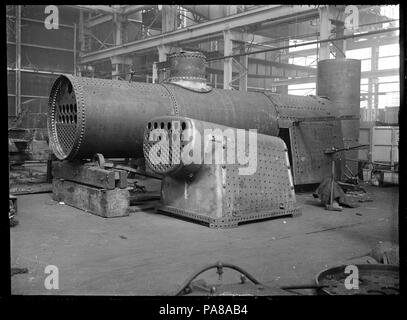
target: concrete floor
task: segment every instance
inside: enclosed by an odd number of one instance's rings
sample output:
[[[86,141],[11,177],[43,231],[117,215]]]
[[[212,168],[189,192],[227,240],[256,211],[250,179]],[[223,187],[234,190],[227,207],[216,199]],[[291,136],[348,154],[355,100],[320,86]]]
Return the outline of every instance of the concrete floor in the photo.
[[[50,194],[27,195],[18,197],[18,226],[11,229],[11,267],[27,267],[30,273],[12,276],[12,294],[119,295],[164,295],[173,292],[190,274],[204,265],[220,260],[233,263],[247,270],[263,283],[274,286],[313,283],[316,274],[322,269],[344,263],[349,263],[349,259],[366,254],[380,241],[390,241],[398,243],[398,187],[379,188],[367,186],[367,190],[374,201],[360,204],[360,208],[346,209],[342,212],[332,212],[324,210],[310,193],[297,194],[297,198],[303,209],[302,217],[295,218],[282,218],[243,225],[235,229],[217,230],[151,212],[138,212],[122,218],[105,219],[53,201]],[[56,265],[59,270],[59,290],[47,290],[44,286],[45,275],[44,270],[47,265]],[[239,275],[233,271],[225,271],[223,282],[237,282]],[[213,269],[204,277],[212,283],[218,280]]]

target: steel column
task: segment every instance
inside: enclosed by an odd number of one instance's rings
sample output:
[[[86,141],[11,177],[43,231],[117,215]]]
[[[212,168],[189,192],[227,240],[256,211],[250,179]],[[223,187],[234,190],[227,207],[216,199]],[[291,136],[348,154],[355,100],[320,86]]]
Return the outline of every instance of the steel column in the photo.
[[[15,84],[16,90],[15,105],[16,109],[15,112],[17,117],[20,114],[21,110],[21,6],[17,4],[16,9],[16,22],[15,26],[16,30],[16,65],[15,69],[16,71]]]
[[[231,82],[232,82],[232,78],[233,62],[232,58],[226,58],[228,59],[224,59],[223,66],[224,67],[223,74],[223,89],[228,89],[228,90],[232,89]],[[230,30],[226,30],[223,32],[224,38],[224,56],[228,56],[232,55],[233,51],[232,35],[231,34]]]
[[[373,87],[373,103],[372,108],[374,108],[374,116],[372,120],[373,121],[379,120],[378,119],[378,87],[379,89],[378,82],[378,76],[376,75],[369,79]],[[371,51],[371,71],[376,72],[378,71],[379,48],[378,46],[377,46],[372,46]]]
[[[176,30],[176,21],[177,7],[174,5],[164,5],[162,11],[162,33],[165,33],[170,32]]]
[[[77,27],[75,23],[74,26],[74,38],[73,42],[74,54],[73,69],[73,73],[76,77],[77,67],[77,34]]]
[[[321,40],[325,40],[330,38],[329,37],[331,33],[331,24],[329,18],[330,17],[329,6],[322,8],[319,9],[320,17],[320,36]],[[323,42],[325,43],[321,43],[321,45],[319,49],[319,60],[325,60],[330,58],[330,48],[329,50],[330,43],[328,42]]]
[[[247,87],[248,71],[248,56],[244,56],[240,58],[240,63],[242,67],[242,69],[239,74],[239,90],[242,91],[247,91]],[[243,69],[244,67],[244,71]]]
[[[167,61],[167,54],[169,54],[171,48],[167,46],[161,45],[157,46],[157,47],[159,58],[159,62],[163,62]],[[162,71],[158,73],[158,83],[162,82],[167,76],[167,70],[162,70]]]

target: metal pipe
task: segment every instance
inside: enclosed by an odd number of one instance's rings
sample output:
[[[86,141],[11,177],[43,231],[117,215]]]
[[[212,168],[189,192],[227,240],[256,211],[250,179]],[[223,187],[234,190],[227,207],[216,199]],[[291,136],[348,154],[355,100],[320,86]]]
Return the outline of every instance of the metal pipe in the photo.
[[[199,270],[195,272],[185,280],[183,284],[181,285],[179,289],[177,289],[173,295],[176,296],[182,295],[182,292],[183,294],[185,288],[187,288],[194,279],[201,274],[211,269],[217,268],[219,273],[220,268],[222,273],[223,272],[223,268],[229,268],[235,270],[239,272],[248,278],[253,284],[258,285],[263,285],[249,273],[245,270],[236,265],[228,263],[224,263],[219,261],[219,262],[211,264],[209,264],[203,267]]]

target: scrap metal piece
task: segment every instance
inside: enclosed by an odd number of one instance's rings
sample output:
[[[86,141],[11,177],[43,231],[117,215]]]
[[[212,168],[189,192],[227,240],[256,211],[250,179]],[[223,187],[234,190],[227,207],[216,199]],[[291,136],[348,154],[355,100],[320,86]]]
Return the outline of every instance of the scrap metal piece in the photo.
[[[233,145],[232,136],[236,137],[236,129],[215,124],[184,117],[168,117],[156,117],[147,123],[144,139],[144,152],[147,166],[156,173],[164,175],[161,193],[162,205],[158,210],[163,213],[184,218],[215,228],[237,227],[240,223],[288,215],[296,216],[301,213],[296,201],[286,144],[279,138],[257,134],[256,161],[254,171],[249,174],[241,174],[241,168],[249,168],[236,162],[229,163],[229,146]],[[199,149],[201,162],[186,163],[180,155],[189,150],[194,152]],[[239,141],[235,141],[238,150],[250,150],[248,146],[249,140],[247,137],[239,146]],[[188,131],[191,135],[187,143],[180,138]],[[215,162],[217,154],[221,156],[222,162]],[[173,152],[178,145],[180,153]],[[179,130],[173,137],[174,130]],[[216,148],[221,151],[216,154]]]

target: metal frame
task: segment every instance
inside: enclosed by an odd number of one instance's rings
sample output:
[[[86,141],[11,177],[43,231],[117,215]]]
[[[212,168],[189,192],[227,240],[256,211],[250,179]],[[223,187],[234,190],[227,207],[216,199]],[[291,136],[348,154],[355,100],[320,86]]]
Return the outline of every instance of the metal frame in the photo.
[[[44,24],[41,20],[23,17],[21,16],[22,6],[20,5],[16,5],[16,16],[7,15],[7,18],[11,19],[15,19],[15,42],[7,41],[7,45],[12,45],[16,46],[15,65],[13,68],[7,66],[7,71],[13,71],[15,74],[15,93],[8,93],[8,97],[15,97],[15,111],[14,115],[9,114],[9,116],[18,116],[21,112],[21,98],[36,98],[43,99],[49,97],[21,94],[21,84],[22,72],[45,74],[51,75],[60,74],[60,72],[54,72],[42,70],[31,70],[22,68],[21,63],[21,57],[22,47],[29,47],[60,51],[69,52],[74,53],[74,62],[73,69],[75,74],[77,60],[76,57],[76,25],[58,24],[62,27],[73,29],[74,35],[74,40],[73,49],[59,48],[61,47],[46,46],[21,42],[21,21],[27,21]]]
[[[25,43],[19,42],[19,46],[23,46],[36,48],[47,49],[55,50],[60,51],[73,52],[76,50],[72,49],[61,48],[59,47],[47,46],[32,44]],[[16,45],[18,44],[18,40],[17,42],[12,42],[8,41],[7,44],[12,45]]]
[[[316,8],[311,9],[298,6],[289,7],[281,5],[266,5],[245,12],[198,24],[192,26],[140,40],[130,42],[114,48],[105,49],[95,52],[84,54],[81,60],[82,63],[90,63],[99,60],[107,59],[113,56],[139,52],[154,48],[159,45],[167,45],[169,44],[205,36],[222,32],[225,28],[230,29],[237,28],[266,21],[281,22],[288,19],[296,19],[299,15],[310,17],[317,15],[318,13]]]

